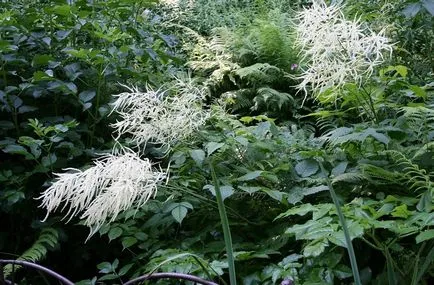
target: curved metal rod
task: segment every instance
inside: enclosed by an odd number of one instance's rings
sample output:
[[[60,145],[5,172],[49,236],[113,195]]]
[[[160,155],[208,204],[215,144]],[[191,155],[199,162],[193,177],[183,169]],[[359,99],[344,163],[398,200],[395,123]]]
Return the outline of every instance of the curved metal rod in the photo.
[[[0,264],[14,264],[32,268],[39,270],[57,279],[66,285],[74,285],[74,283],[66,278],[55,272],[47,268],[37,264],[30,262],[18,260],[6,260],[0,259]]]
[[[218,285],[218,284],[195,276],[186,274],[178,273],[155,273],[151,274],[145,275],[142,276],[124,283],[124,285],[131,285],[141,281],[156,279],[161,279],[165,278],[174,279],[178,279],[196,282],[197,283],[205,285]]]

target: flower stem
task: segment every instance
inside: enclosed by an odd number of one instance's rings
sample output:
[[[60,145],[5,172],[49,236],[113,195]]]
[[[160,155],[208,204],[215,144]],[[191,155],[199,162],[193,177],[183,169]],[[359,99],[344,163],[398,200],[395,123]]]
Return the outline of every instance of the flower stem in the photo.
[[[234,258],[233,254],[232,241],[230,230],[229,223],[222,195],[220,189],[218,180],[215,171],[213,163],[211,161],[210,165],[211,173],[216,195],[217,202],[224,235],[224,239],[227,255],[229,271],[230,285],[237,285],[236,279]]]
[[[349,231],[337,196],[335,192],[329,177],[321,161],[318,161],[322,172],[326,178],[327,183],[329,190],[331,196],[337,212],[344,234],[347,246],[348,253],[350,260],[355,285],[362,285],[359,272],[356,258]]]

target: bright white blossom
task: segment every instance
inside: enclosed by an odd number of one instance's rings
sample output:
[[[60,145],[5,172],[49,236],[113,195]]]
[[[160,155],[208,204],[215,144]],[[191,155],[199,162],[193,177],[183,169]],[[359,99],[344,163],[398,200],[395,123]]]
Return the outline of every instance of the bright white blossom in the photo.
[[[384,62],[384,52],[392,52],[392,46],[383,31],[375,33],[358,20],[347,20],[343,14],[338,4],[327,5],[323,0],[315,0],[311,7],[303,10],[298,14],[296,27],[297,43],[302,53],[302,61],[307,63],[306,67],[300,77],[301,82],[297,87],[303,91],[309,85],[315,93],[342,86],[347,82],[361,83],[363,79],[368,77],[372,74],[375,67]]]
[[[104,222],[110,218],[109,222],[113,221],[119,213],[134,206],[140,207],[156,194],[157,184],[167,176],[164,172],[153,170],[151,162],[147,159],[142,159],[135,153],[131,151],[125,151],[121,154],[107,154],[95,160],[93,166],[84,171],[70,168],[68,172],[56,174],[57,179],[38,199],[42,200],[41,207],[46,208],[47,212],[47,216],[63,204],[62,210],[69,208],[65,216],[73,217],[80,214],[85,224],[93,229],[91,235],[96,232]]]
[[[141,92],[136,88],[129,88],[129,92],[122,93],[116,96],[116,100],[113,104],[113,110],[120,115],[120,120],[112,124],[119,136],[124,135],[130,135],[135,146],[139,148],[143,147],[149,142],[161,144],[166,146],[171,145],[175,142],[186,138],[199,128],[205,122],[209,115],[202,107],[202,103],[205,92],[204,89],[200,88],[189,82],[179,80],[175,88],[180,92],[174,96],[167,96],[166,92],[156,91],[148,87],[145,92]]]
[[[155,196],[158,184],[167,177],[166,172],[154,170],[151,162],[147,159],[140,158],[139,154],[131,150],[123,148],[119,151],[113,150],[111,154],[104,155],[94,161],[94,165],[86,170],[80,170],[71,168],[65,173],[56,174],[57,179],[38,199],[42,200],[41,206],[47,210],[47,216],[63,205],[61,211],[67,209],[66,217],[71,217],[79,216],[91,230],[90,237],[105,223],[114,221],[121,212],[134,207],[138,208],[144,205],[151,197]],[[173,85],[177,93],[172,96],[167,96],[165,92],[155,91],[148,87],[146,93],[130,87],[128,92],[117,95],[112,109],[119,114],[121,119],[113,125],[118,135],[131,135],[133,141],[139,149],[145,146],[147,142],[158,143],[169,146],[176,141],[184,139],[202,125],[208,117],[208,113],[202,109],[202,102],[205,93],[203,88],[197,87],[191,80],[179,80]]]

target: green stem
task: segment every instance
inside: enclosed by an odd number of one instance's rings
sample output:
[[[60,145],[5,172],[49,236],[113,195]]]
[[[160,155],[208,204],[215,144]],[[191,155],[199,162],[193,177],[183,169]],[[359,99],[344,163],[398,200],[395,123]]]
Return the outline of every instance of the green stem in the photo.
[[[362,285],[359,272],[356,258],[349,231],[337,196],[327,173],[325,170],[323,165],[320,160],[319,163],[322,173],[325,175],[330,194],[332,198],[334,204],[343,230],[346,242],[351,265],[354,279],[355,285]]]
[[[237,285],[236,279],[234,258],[233,254],[232,241],[229,224],[223,199],[220,189],[218,180],[215,171],[213,163],[211,161],[210,165],[211,173],[216,195],[217,202],[221,221],[223,230],[225,244],[227,255],[229,271],[230,285]]]

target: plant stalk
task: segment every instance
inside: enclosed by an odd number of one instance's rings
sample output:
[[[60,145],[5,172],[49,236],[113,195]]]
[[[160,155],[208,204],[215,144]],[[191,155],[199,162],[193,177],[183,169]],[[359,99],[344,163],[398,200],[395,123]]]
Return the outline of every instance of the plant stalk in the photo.
[[[329,177],[321,161],[318,161],[322,172],[325,175],[330,194],[332,198],[334,204],[343,230],[347,246],[347,249],[352,269],[354,281],[355,285],[362,285],[359,272],[356,258],[349,231],[337,196],[335,192]]]
[[[229,223],[224,203],[220,189],[218,180],[215,171],[213,163],[211,161],[210,166],[212,178],[215,190],[218,207],[223,230],[224,238],[228,262],[229,271],[230,285],[237,285],[235,266],[233,252],[232,241]]]

